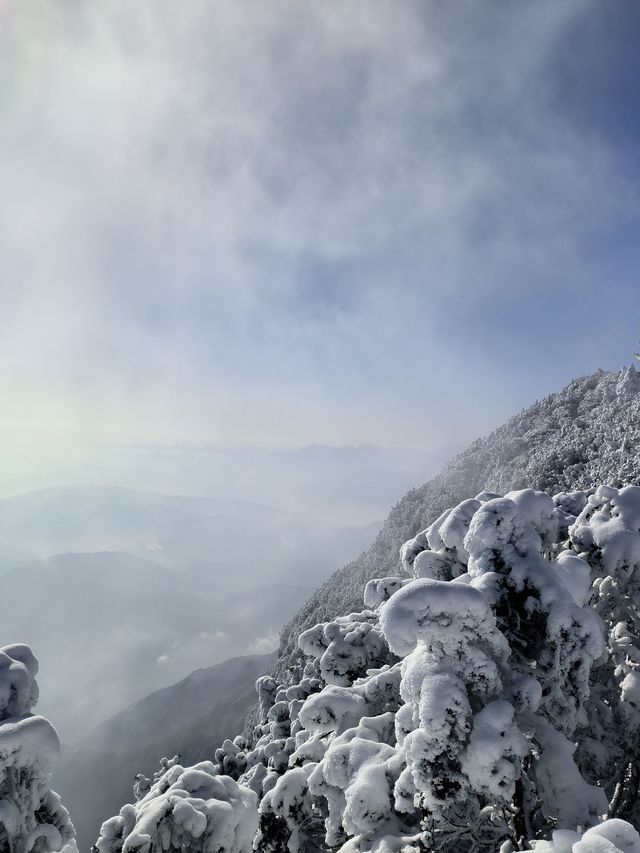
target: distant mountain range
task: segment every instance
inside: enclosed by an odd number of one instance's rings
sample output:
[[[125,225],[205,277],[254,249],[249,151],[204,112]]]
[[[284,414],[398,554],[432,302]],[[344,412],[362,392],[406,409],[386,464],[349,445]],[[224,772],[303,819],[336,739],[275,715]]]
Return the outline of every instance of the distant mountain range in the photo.
[[[291,513],[311,516],[318,522],[335,527],[359,525],[384,517],[390,505],[400,498],[413,483],[417,470],[422,478],[435,474],[453,452],[453,447],[431,451],[381,447],[372,445],[344,446],[311,445],[297,450],[273,450],[254,447],[222,448],[213,446],[153,445],[132,446],[128,445],[94,450],[90,463],[8,483],[0,483],[0,494],[8,495],[80,483],[92,486],[125,486],[140,491],[171,495],[180,494],[201,496],[221,501],[217,513],[237,516],[236,507],[224,508],[232,501],[288,508]],[[217,514],[209,507],[206,514]]]
[[[378,524],[332,526],[317,522],[305,514],[244,501],[211,499],[157,494],[119,487],[93,486],[64,486],[23,494],[0,500],[0,573],[23,563],[59,554],[121,551],[177,569],[216,576],[220,589],[239,590],[265,578],[297,582],[302,574],[314,580],[326,574],[337,554],[354,555],[369,543]],[[250,552],[253,560],[244,560],[242,571],[229,571]]]

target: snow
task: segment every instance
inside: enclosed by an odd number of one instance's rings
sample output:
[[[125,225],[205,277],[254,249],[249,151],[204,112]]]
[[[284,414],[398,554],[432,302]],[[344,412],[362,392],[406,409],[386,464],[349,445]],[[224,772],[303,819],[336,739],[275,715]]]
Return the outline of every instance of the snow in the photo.
[[[364,594],[364,602],[367,607],[373,608],[378,606],[401,588],[405,582],[401,577],[389,577],[372,579],[366,584]]]
[[[0,768],[10,762],[17,766],[37,764],[42,773],[50,773],[59,755],[60,749],[60,742],[57,734],[50,722],[43,717],[30,714],[0,723]]]
[[[313,771],[309,778],[311,792],[327,799],[329,814],[327,821],[327,839],[339,839],[341,826],[351,835],[367,832],[373,832],[392,819],[392,797],[386,762],[394,758],[395,750],[387,744],[379,741],[375,728],[365,727],[350,730],[333,740],[323,759]]]
[[[320,674],[327,684],[342,686],[350,685],[356,677],[364,674],[372,664],[393,660],[378,625],[377,615],[372,611],[367,610],[338,618],[332,622],[320,624],[300,635],[299,646],[306,655],[319,657]],[[372,590],[368,587],[364,594],[372,594]],[[390,593],[395,586],[386,589]]]
[[[460,632],[469,629],[487,630],[487,634],[491,636],[491,629],[496,623],[486,599],[481,593],[469,586],[422,578],[406,585],[380,607],[380,624],[391,650],[404,657],[412,651],[420,640],[424,642],[444,642],[444,637],[455,643],[461,641]]]
[[[592,554],[596,551],[602,573],[611,576],[615,575],[619,582],[631,580],[640,563],[640,543],[638,535],[640,528],[640,487],[628,486],[619,490],[601,485],[587,500],[587,504],[576,520],[570,531],[571,538],[575,548],[580,551]]]
[[[481,505],[480,501],[476,499],[468,499],[457,505],[447,516],[439,527],[439,536],[445,549],[455,554],[460,563],[466,565],[469,556],[463,544],[472,518]]]
[[[581,607],[587,603],[591,586],[591,569],[587,562],[569,552],[562,552],[558,557],[555,563],[557,574],[571,595],[575,603]]]
[[[515,783],[520,774],[520,762],[528,750],[528,745],[524,736],[516,724],[514,707],[507,701],[500,699],[489,703],[474,716],[468,745],[461,758],[461,768],[476,791],[489,801],[498,802],[511,799],[514,793]]]
[[[304,767],[294,768],[279,778],[274,786],[266,793],[261,802],[259,810],[261,815],[266,815],[270,813],[284,820],[290,833],[288,841],[288,850],[292,853],[305,853],[304,839],[298,824],[297,817],[301,810],[309,811],[311,807],[311,797],[309,789],[309,775],[312,769],[309,764]],[[262,836],[259,831],[256,843],[260,843]]]
[[[533,841],[535,853],[640,853],[640,834],[628,823],[619,819],[609,819],[589,829],[583,834],[577,832],[562,830],[553,832],[551,841]]]
[[[212,762],[201,762],[188,769],[174,763],[159,777],[146,795],[137,804],[124,806],[119,815],[108,820],[102,826],[96,848],[101,853],[156,853],[186,848],[192,853],[250,853],[257,828],[257,798],[255,793],[226,776],[218,775]]]
[[[345,687],[329,685],[320,693],[313,695],[306,700],[299,713],[299,718],[304,728],[313,733],[325,734],[332,732],[339,734],[357,722],[364,713],[366,706],[366,702],[362,697]]]
[[[23,644],[14,644],[0,648],[0,848],[7,853],[48,853],[59,850],[74,838],[74,830],[67,813],[57,795],[49,789],[51,774],[60,752],[59,738],[51,723],[43,717],[31,712],[38,699],[38,687],[36,681],[38,663],[30,648]]]
[[[543,810],[547,816],[556,820],[560,827],[569,828],[593,824],[608,811],[608,802],[604,791],[600,788],[588,784],[581,775],[573,757],[575,745],[560,732],[554,729],[548,721],[540,718],[535,720],[533,729],[540,753],[537,765],[537,775]]]

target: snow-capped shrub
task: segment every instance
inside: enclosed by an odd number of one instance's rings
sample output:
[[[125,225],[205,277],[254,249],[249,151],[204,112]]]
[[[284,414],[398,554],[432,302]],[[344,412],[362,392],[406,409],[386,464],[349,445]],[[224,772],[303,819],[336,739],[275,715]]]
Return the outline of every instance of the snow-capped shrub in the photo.
[[[202,762],[186,769],[177,763],[170,766],[156,780],[147,794],[134,805],[125,805],[118,816],[111,818],[103,824],[95,846],[99,853],[179,853],[187,850],[191,853],[250,853],[257,828],[257,798],[255,793],[226,776],[216,774],[215,766],[210,762]]]
[[[263,723],[266,722],[268,713],[275,701],[275,697],[278,690],[278,685],[275,679],[270,676],[265,675],[258,678],[256,682],[256,690],[258,694],[259,722]]]
[[[38,689],[36,681],[38,662],[29,647],[21,643],[0,648],[0,849],[5,853],[47,853],[59,850],[73,840],[75,833],[67,812],[56,793],[49,788],[52,771],[60,751],[60,743],[55,728],[44,718],[31,713],[38,699]]]
[[[220,772],[237,780],[246,768],[246,744],[243,737],[239,736],[232,740],[226,738],[222,745],[215,753],[215,759]]]
[[[338,687],[329,685],[319,693],[312,696],[306,701],[300,710],[299,718],[304,728],[309,732],[321,734],[341,734],[344,730],[357,723],[366,710],[366,702],[361,696],[348,688]]]
[[[367,669],[373,666],[392,662],[396,659],[389,651],[383,635],[378,626],[377,614],[369,609],[358,613],[354,613],[344,617],[339,617],[332,622],[317,625],[300,635],[299,642],[300,648],[307,656],[318,659],[320,675],[327,685],[348,686],[357,678],[365,674]]]
[[[366,584],[364,594],[364,602],[367,607],[372,608],[377,607],[385,601],[402,587],[406,581],[401,578],[393,576],[377,579],[372,579]]]

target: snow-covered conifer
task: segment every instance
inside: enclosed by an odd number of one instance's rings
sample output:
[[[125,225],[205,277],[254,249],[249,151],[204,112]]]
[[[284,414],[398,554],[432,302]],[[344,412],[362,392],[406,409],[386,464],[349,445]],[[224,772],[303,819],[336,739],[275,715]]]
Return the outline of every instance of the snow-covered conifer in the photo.
[[[403,657],[401,695],[406,704],[396,736],[407,767],[397,785],[396,808],[401,811],[418,805],[426,821],[440,839],[454,845],[462,826],[471,832],[482,824],[498,838],[508,830],[485,807],[503,808],[511,802],[528,745],[516,722],[514,708],[505,698],[504,672],[508,673],[509,645],[498,629],[489,601],[479,591],[466,584],[421,578],[405,586],[381,608],[381,624],[391,648]]]
[[[558,515],[552,499],[544,493],[524,490],[482,504],[474,515],[465,539],[465,546],[469,552],[468,573],[473,585],[482,590],[491,602],[501,629],[509,642],[512,652],[511,664],[522,676],[534,676],[542,687],[541,709],[558,729],[570,735],[575,727],[582,704],[589,693],[590,668],[603,651],[602,633],[598,618],[582,601],[578,602],[554,558],[559,526]],[[580,573],[572,565],[568,573]]]
[[[265,795],[260,804],[260,826],[255,842],[255,849],[264,853],[280,853],[287,850],[291,853],[315,853],[323,850],[324,826],[319,812],[315,812],[309,785],[309,776],[314,767],[313,763],[288,770]]]

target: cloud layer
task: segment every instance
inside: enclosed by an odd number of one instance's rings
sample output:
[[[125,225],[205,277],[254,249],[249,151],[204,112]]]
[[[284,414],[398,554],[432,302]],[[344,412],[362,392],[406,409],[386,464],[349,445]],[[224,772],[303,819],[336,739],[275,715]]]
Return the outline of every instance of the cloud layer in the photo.
[[[467,440],[575,373],[616,365],[634,346],[633,291],[620,268],[611,283],[610,229],[635,222],[638,197],[607,134],[585,126],[561,107],[562,66],[596,4],[579,0],[503,3],[294,2],[115,0],[107,6],[76,0],[43,6],[32,0],[10,0],[0,7],[3,22],[0,99],[1,269],[0,392],[7,432],[36,436],[74,433],[104,440],[158,440],[272,444],[360,441],[427,446]],[[594,341],[590,322],[598,322],[604,336],[617,327],[624,332],[608,350]],[[612,288],[616,310],[601,299],[603,287]],[[569,347],[566,323],[575,318]]]

